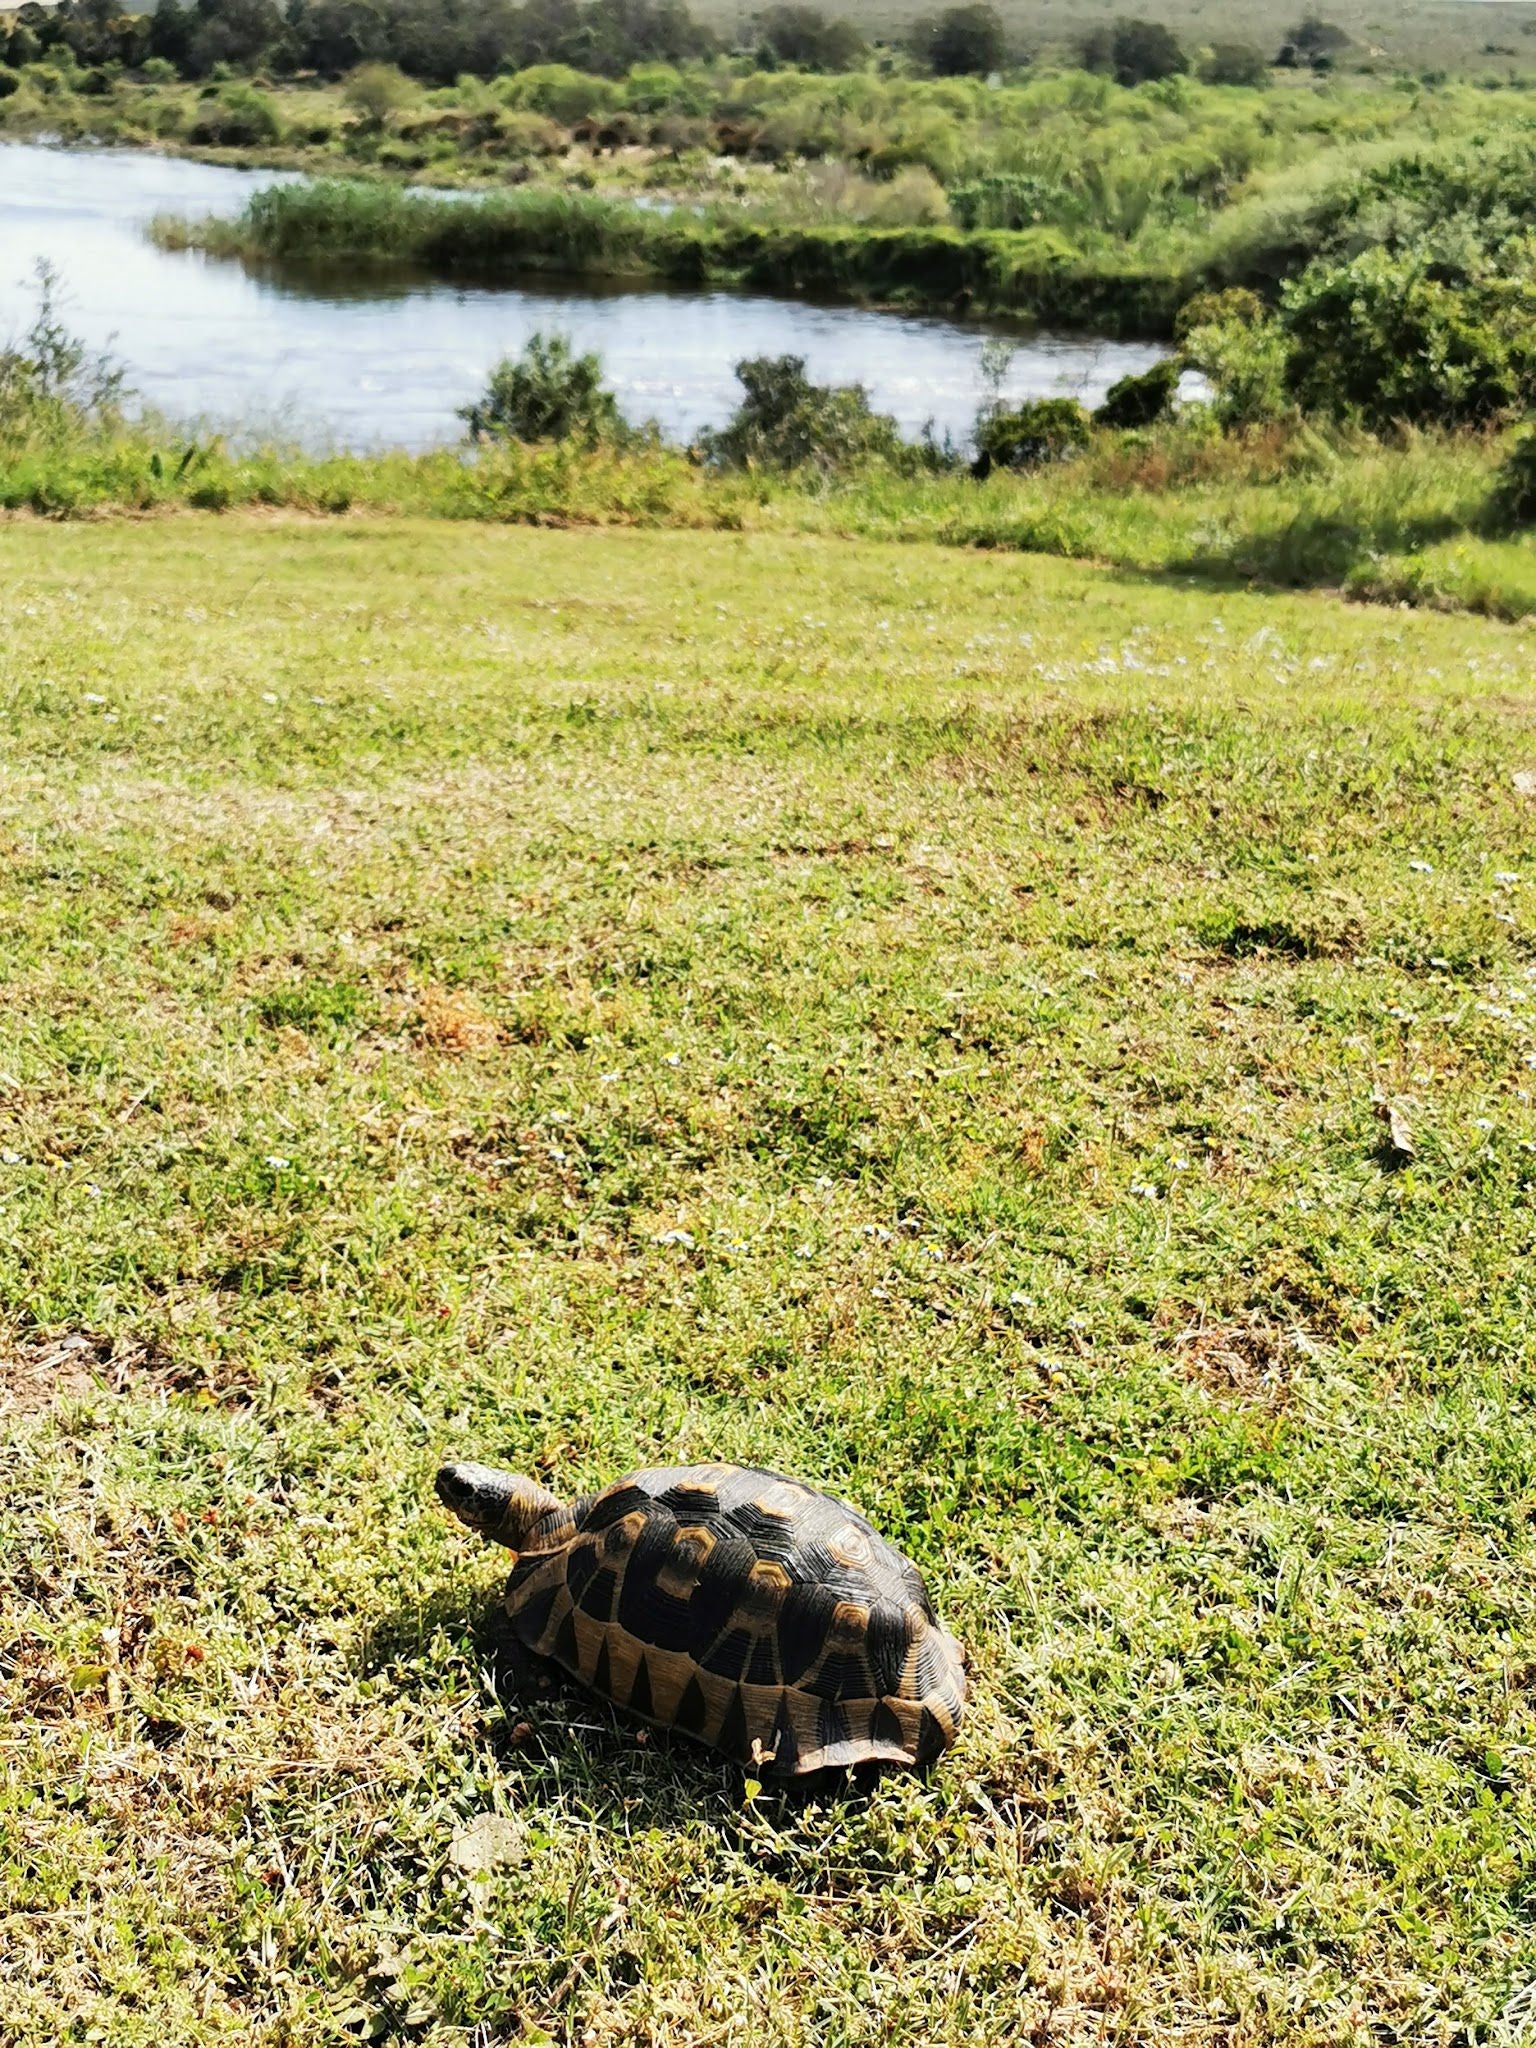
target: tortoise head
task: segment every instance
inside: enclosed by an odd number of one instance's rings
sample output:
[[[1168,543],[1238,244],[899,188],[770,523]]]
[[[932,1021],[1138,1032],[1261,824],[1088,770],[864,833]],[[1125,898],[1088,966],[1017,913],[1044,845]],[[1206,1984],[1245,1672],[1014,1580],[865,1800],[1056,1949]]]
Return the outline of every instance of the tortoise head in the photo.
[[[439,1499],[470,1529],[513,1550],[520,1548],[539,1520],[563,1507],[558,1498],[532,1480],[471,1462],[446,1464],[436,1475],[436,1489]]]

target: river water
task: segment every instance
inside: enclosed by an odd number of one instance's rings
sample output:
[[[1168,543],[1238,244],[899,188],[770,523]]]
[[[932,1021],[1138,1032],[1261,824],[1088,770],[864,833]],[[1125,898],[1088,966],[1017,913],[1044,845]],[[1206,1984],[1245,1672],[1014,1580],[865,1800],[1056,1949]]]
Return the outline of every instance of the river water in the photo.
[[[565,331],[581,349],[597,349],[626,416],[637,422],[654,418],[672,439],[725,420],[740,394],[731,367],[745,355],[802,354],[815,381],[865,383],[875,404],[915,435],[926,422],[964,442],[981,396],[981,352],[987,329],[943,320],[726,291],[608,290],[540,275],[515,288],[339,268],[276,269],[154,249],[143,231],[154,214],[233,214],[271,173],[247,173],[143,152],[0,144],[0,345],[25,328],[35,301],[34,264],[47,259],[61,277],[67,326],[97,348],[110,348],[140,400],[178,420],[292,437],[315,447],[418,449],[460,438],[455,409],[480,393],[491,365],[538,329]],[[1036,333],[1020,338],[1005,389],[1013,396],[1077,395],[1092,404],[1120,376],[1149,367],[1162,353],[1156,346]]]

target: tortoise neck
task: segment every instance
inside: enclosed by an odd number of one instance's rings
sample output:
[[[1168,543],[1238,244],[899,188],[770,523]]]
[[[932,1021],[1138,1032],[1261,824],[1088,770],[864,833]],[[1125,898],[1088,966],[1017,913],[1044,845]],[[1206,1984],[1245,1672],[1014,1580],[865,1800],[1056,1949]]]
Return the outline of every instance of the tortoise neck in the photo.
[[[569,1513],[561,1500],[530,1478],[475,1464],[462,1463],[445,1466],[437,1476],[437,1491],[441,1500],[464,1524],[490,1540],[515,1550],[522,1548],[539,1525]]]

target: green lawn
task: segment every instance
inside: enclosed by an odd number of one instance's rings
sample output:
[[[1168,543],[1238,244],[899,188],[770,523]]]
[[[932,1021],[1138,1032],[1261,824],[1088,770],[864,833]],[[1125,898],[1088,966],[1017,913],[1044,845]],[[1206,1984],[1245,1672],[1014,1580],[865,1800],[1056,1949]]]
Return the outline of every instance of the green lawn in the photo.
[[[0,2041],[67,2043],[810,2048],[1201,2043],[1201,2048],[1471,2048],[1535,1975],[1536,1107],[1536,641],[1491,621],[1232,592],[1036,559],[822,539],[186,517],[0,531],[0,1458]],[[430,1498],[443,1455],[489,1455],[573,1492],[659,1459],[743,1458],[837,1488],[917,1556],[973,1662],[973,1713],[941,1767],[849,1798],[788,1799],[570,1692],[502,1681],[485,1617],[500,1572]],[[1410,1124],[1416,1156],[1393,1154],[1378,1098]]]

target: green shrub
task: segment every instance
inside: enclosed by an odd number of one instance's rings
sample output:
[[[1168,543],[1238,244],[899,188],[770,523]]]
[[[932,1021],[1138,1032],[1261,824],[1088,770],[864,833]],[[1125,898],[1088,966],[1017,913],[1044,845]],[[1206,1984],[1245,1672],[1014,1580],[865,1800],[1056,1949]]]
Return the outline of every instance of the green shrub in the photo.
[[[416,98],[417,88],[396,65],[385,63],[371,62],[357,66],[347,75],[343,90],[344,102],[366,122],[379,126],[392,114],[408,106]]]
[[[11,448],[55,442],[88,430],[115,425],[120,417],[124,373],[107,356],[94,354],[64,327],[58,308],[58,276],[46,262],[36,267],[37,304],[30,327],[18,343],[0,350],[0,446]]]
[[[47,98],[56,98],[68,90],[65,74],[57,65],[38,62],[26,65],[23,76],[25,83],[41,96]]]
[[[7,67],[0,66],[0,100],[4,100],[13,96],[19,91],[22,81],[18,72]]]
[[[1485,274],[1436,260],[1431,250],[1403,253],[1375,247],[1341,264],[1314,264],[1283,291],[1280,324],[1288,350],[1287,382],[1304,409],[1352,419],[1376,431],[1404,422],[1458,426],[1490,423],[1526,411],[1536,399],[1536,282],[1527,277]]]
[[[611,111],[619,102],[620,88],[611,80],[579,71],[561,63],[532,66],[502,82],[503,103],[542,114],[569,127]]]
[[[1001,408],[985,413],[978,422],[975,436],[977,454],[972,473],[983,478],[995,468],[1026,469],[1067,460],[1090,445],[1094,423],[1079,401],[1069,398],[1034,400],[1013,408]]]
[[[601,359],[594,353],[575,356],[567,336],[533,333],[519,358],[506,358],[494,368],[484,395],[474,405],[460,409],[471,439],[531,442],[578,440],[591,444],[618,436],[623,428],[615,397],[603,386]]]
[[[734,371],[746,394],[727,426],[700,436],[705,460],[722,469],[815,470],[828,474],[876,461],[899,463],[913,455],[890,417],[872,411],[864,386],[820,387],[806,379],[804,358],[789,355],[743,360]]]
[[[1160,362],[1144,373],[1128,375],[1114,384],[1093,416],[1094,425],[1119,430],[1132,430],[1150,427],[1166,416],[1171,408],[1182,371],[1180,360],[1175,357]]]
[[[763,55],[770,64],[785,64],[809,71],[840,73],[856,69],[869,53],[865,39],[854,24],[844,18],[828,19],[818,7],[801,4],[780,4],[769,7],[756,24]]]
[[[206,147],[257,147],[277,141],[282,133],[281,122],[272,101],[249,85],[231,84],[222,88],[215,98],[203,101],[188,132],[188,138],[193,144]]]
[[[984,3],[952,6],[937,17],[920,20],[910,32],[908,42],[913,54],[939,77],[986,76],[1000,69],[1006,60],[1006,34],[998,10]]]
[[[1122,86],[1131,87],[1179,75],[1189,69],[1189,59],[1174,33],[1161,23],[1137,18],[1123,18],[1109,28],[1095,28],[1084,38],[1080,53],[1085,70],[1112,74]]]
[[[1221,292],[1200,294],[1186,304],[1175,321],[1175,333],[1181,345],[1183,365],[1203,373],[1212,387],[1214,413],[1223,427],[1245,427],[1282,418],[1294,408],[1289,388],[1290,354],[1286,336],[1258,296],[1241,287]]]
[[[1219,41],[1213,44],[1199,67],[1201,81],[1211,85],[1233,87],[1262,87],[1270,83],[1270,65],[1262,51],[1253,45],[1241,42]]]
[[[150,56],[140,67],[140,74],[144,82],[157,86],[175,84],[179,75],[174,64],[164,57]]]
[[[1536,524],[1536,431],[1527,431],[1518,438],[1505,457],[1496,475],[1490,496],[1488,524],[1496,531],[1504,532]]]
[[[958,224],[970,233],[979,230],[1021,231],[1044,224],[1059,225],[1081,221],[1086,210],[1081,199],[1055,180],[1034,172],[992,173],[951,188],[948,196],[951,210]]]

